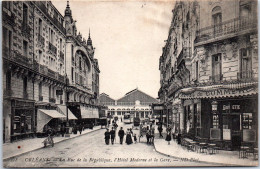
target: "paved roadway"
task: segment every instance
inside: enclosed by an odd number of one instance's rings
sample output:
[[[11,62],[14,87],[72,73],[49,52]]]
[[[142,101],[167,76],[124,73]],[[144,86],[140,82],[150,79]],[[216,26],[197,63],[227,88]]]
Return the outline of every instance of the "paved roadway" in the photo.
[[[58,143],[53,147],[49,147],[31,152],[8,160],[3,162],[4,167],[8,168],[15,167],[84,167],[137,167],[152,166],[156,167],[169,166],[208,166],[210,165],[194,161],[184,161],[176,159],[157,153],[152,145],[147,145],[145,142],[146,138],[142,138],[140,143],[133,144],[129,145],[125,144],[121,145],[119,143],[119,137],[116,138],[116,144],[112,145],[106,145],[104,140],[104,136],[105,128],[97,131],[75,138],[59,143]],[[124,127],[124,130],[131,125],[126,126],[122,123],[118,125]],[[138,129],[133,131],[137,133]]]

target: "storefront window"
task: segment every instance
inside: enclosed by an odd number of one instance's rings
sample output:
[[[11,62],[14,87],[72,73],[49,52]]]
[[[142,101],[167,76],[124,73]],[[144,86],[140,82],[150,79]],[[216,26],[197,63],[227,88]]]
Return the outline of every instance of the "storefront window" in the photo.
[[[32,131],[32,112],[28,110],[17,110],[15,111],[13,127],[13,132],[14,134],[27,133]]]
[[[243,129],[252,129],[252,119],[253,121],[252,113],[243,113]]]
[[[213,116],[213,128],[219,128],[219,115],[215,114]]]

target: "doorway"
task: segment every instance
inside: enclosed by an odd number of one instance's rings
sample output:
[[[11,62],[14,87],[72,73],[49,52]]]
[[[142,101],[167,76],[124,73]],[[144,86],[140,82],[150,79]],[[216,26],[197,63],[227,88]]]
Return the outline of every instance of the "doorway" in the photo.
[[[240,115],[231,115],[231,135],[232,149],[234,150],[238,150],[240,148],[242,139],[241,132],[240,127],[241,129],[241,124]]]

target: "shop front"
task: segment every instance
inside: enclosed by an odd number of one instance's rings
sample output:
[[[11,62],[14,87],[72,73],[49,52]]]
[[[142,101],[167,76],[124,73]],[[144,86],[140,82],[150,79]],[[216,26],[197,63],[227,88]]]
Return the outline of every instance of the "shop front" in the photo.
[[[35,122],[34,109],[35,109],[34,105],[34,101],[32,100],[16,99],[12,98],[12,99],[4,101],[3,109],[4,113],[4,129],[10,129],[10,132],[9,130],[5,130],[4,137],[5,135],[4,141],[8,142],[11,141],[11,142],[16,140],[30,137],[34,136],[35,132]],[[10,118],[9,121],[11,123],[8,123],[8,118]]]
[[[207,140],[216,143],[220,148],[231,150],[237,150],[241,145],[248,144],[254,147],[257,142],[258,124],[258,113],[257,109],[258,99],[257,92],[258,94],[257,86],[258,82],[254,83],[246,83],[223,85],[190,88],[182,89],[179,96],[183,100],[184,130],[188,137],[195,139]]]

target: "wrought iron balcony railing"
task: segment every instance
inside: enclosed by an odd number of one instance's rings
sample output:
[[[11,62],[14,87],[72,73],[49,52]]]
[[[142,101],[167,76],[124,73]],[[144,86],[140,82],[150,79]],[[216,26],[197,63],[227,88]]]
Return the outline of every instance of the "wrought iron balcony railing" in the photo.
[[[50,41],[49,43],[49,51],[56,56],[57,54],[57,49]]]
[[[237,75],[237,79],[240,80],[251,80],[253,77],[253,71],[240,71],[242,72],[238,72]]]
[[[256,17],[250,18],[239,17],[239,18],[232,19],[221,23],[221,24],[209,26],[201,29],[197,31],[197,35],[196,38],[195,43],[199,43],[204,41],[213,40],[217,38],[225,37],[228,35],[232,35],[237,36],[237,33],[243,32],[249,30],[247,31],[253,30],[257,28],[257,19]]]
[[[32,67],[32,59],[27,57],[16,51],[10,50],[10,48],[5,46],[4,45],[2,50],[3,54],[3,58],[7,59],[16,63],[17,64],[30,68]]]

